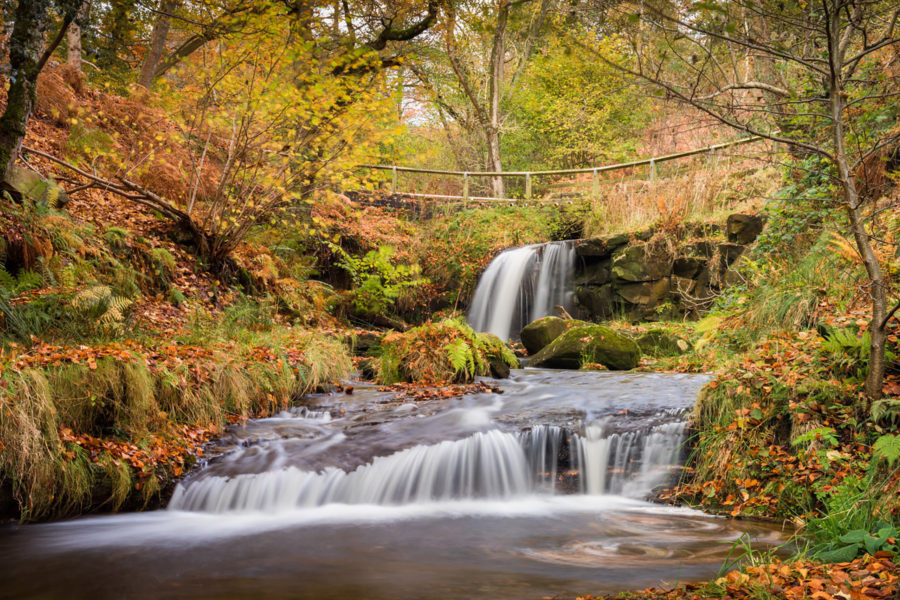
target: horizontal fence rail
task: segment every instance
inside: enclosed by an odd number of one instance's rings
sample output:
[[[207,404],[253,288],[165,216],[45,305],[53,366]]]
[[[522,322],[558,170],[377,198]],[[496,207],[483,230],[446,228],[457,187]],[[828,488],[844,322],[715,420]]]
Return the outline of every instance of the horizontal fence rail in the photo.
[[[599,195],[600,173],[649,165],[651,181],[655,179],[655,168],[657,164],[687,157],[705,154],[714,154],[718,150],[762,140],[763,138],[755,136],[693,150],[628,162],[586,168],[531,171],[459,171],[421,168],[392,165],[380,165],[366,164],[358,165],[357,169],[388,171],[392,172],[391,185],[391,193],[417,197],[482,201],[490,200],[513,202],[517,199],[473,196],[469,195],[469,183],[471,178],[483,177],[525,178],[525,200],[532,200],[532,180],[537,177],[566,175],[593,174],[592,190],[594,198]],[[398,177],[399,173],[411,173],[463,177],[463,192],[462,196],[420,193],[398,192]]]

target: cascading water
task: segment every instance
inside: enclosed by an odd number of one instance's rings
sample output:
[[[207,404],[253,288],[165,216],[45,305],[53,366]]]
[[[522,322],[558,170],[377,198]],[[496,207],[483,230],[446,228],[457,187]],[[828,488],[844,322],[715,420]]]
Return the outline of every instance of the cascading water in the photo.
[[[538,425],[518,434],[489,430],[458,440],[411,447],[387,456],[381,456],[349,472],[331,466],[315,473],[293,467],[235,476],[203,475],[178,487],[169,505],[169,509],[211,512],[248,511],[273,512],[337,504],[399,505],[463,499],[500,500],[528,494],[573,491],[594,495],[611,494],[638,498],[646,495],[656,486],[665,482],[678,467],[685,426],[681,419],[642,429],[620,432],[615,431],[613,418],[608,417],[586,425],[583,436],[554,425]],[[578,481],[575,487],[569,484],[574,476]]]
[[[469,324],[477,330],[493,333],[504,340],[517,336],[522,327],[534,319],[553,314],[555,306],[559,305],[572,311],[574,291],[571,280],[575,260],[574,241],[569,240],[521,247],[507,250],[498,255],[487,267],[478,282],[468,315]]]

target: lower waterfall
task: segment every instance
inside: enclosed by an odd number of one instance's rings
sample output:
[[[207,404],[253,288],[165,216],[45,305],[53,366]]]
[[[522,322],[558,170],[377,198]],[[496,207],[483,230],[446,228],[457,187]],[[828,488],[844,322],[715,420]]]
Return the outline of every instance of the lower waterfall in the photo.
[[[615,432],[610,418],[586,425],[584,434],[572,433],[561,427],[539,425],[518,434],[494,430],[478,433],[462,439],[412,447],[387,456],[381,456],[349,472],[331,466],[316,473],[292,467],[259,473],[231,476],[202,476],[179,485],[169,505],[169,509],[210,512],[253,511],[273,512],[335,504],[397,505],[463,499],[503,499],[530,494],[571,492],[595,495],[610,494],[640,498],[671,478],[672,472],[678,468],[685,427],[682,421],[661,424],[645,430]]]

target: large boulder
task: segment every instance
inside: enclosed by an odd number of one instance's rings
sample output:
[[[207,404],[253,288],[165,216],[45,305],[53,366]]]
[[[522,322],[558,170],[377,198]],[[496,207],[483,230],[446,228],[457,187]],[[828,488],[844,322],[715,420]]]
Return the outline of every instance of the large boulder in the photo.
[[[759,215],[737,214],[733,214],[728,216],[726,223],[727,238],[729,242],[745,245],[753,242],[762,231],[765,223],[764,217]]]
[[[660,302],[669,294],[670,284],[669,277],[655,281],[640,283],[621,284],[615,290],[619,297],[623,299],[629,304],[643,306],[651,306]]]
[[[569,329],[536,354],[531,364],[538,367],[577,369],[585,364],[598,363],[612,370],[627,370],[635,368],[640,361],[641,353],[640,348],[634,340],[608,327],[600,325],[584,325]]]
[[[523,328],[520,333],[520,338],[524,346],[530,355],[535,354],[554,340],[567,330],[566,320],[555,316],[547,316],[538,319],[530,323]]]
[[[682,355],[688,352],[692,349],[692,345],[687,340],[663,330],[659,329],[651,330],[637,338],[637,343],[643,354],[658,358]]]

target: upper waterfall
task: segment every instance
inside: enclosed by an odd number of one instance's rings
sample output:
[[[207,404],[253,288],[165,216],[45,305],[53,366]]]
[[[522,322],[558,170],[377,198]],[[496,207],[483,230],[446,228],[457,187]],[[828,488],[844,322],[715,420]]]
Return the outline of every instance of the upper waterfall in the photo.
[[[522,327],[535,319],[552,314],[556,304],[572,311],[574,294],[572,279],[575,257],[574,240],[524,246],[503,251],[487,267],[479,280],[467,317],[470,324],[475,330],[491,332],[504,340],[517,336]]]

